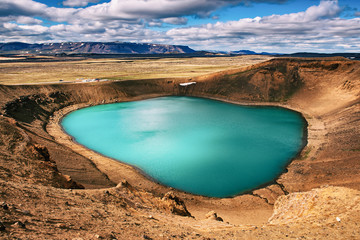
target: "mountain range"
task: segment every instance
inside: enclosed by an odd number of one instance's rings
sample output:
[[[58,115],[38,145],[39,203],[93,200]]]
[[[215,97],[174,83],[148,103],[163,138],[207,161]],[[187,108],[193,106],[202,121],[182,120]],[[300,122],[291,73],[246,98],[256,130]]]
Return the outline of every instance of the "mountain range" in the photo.
[[[105,54],[152,54],[185,53],[192,53],[196,51],[187,46],[159,44],[141,43],[117,42],[73,42],[51,43],[41,43],[31,44],[19,42],[10,42],[8,43],[0,43],[0,53],[13,54],[57,54],[64,53],[68,54],[73,53],[82,53]]]
[[[90,54],[100,56],[106,56],[112,54],[114,55],[119,54],[129,55],[138,54],[157,55],[164,54],[168,56],[178,56],[179,53],[183,56],[195,56],[248,55],[271,55],[281,57],[328,57],[341,56],[353,60],[360,60],[360,53],[311,53],[306,52],[287,54],[273,53],[263,52],[259,53],[249,50],[227,51],[196,51],[187,46],[145,43],[115,42],[72,42],[50,43],[37,43],[31,44],[20,42],[11,42],[7,43],[0,43],[0,54],[34,54],[39,55],[43,54],[60,55],[76,54],[74,55]]]

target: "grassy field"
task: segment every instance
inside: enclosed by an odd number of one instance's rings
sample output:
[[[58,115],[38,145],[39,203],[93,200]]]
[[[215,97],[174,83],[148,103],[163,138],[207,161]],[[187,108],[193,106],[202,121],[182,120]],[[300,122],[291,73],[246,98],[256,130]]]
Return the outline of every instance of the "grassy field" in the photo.
[[[96,79],[94,78],[113,80],[125,80],[144,79],[167,78],[192,77],[220,71],[242,67],[269,60],[272,57],[264,56],[239,56],[235,57],[213,57],[185,58],[131,59],[112,58],[102,59],[89,59],[78,61],[40,62],[0,62],[0,84],[23,84],[36,83],[57,82],[61,79],[65,81],[75,82],[84,79]]]

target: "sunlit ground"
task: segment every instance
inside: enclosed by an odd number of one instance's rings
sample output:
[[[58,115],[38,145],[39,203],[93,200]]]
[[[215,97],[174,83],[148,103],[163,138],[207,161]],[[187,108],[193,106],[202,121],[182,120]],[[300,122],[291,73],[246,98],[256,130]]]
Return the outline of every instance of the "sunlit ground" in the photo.
[[[251,65],[271,59],[269,56],[239,56],[235,57],[212,57],[190,58],[171,58],[149,59],[123,59],[119,58],[105,59],[90,59],[78,61],[46,62],[12,62],[2,63],[0,58],[0,84],[44,83],[47,82],[59,82],[59,80],[68,81],[81,81],[87,79],[129,80],[138,79],[145,79],[168,78],[192,77],[220,71],[238,68]]]

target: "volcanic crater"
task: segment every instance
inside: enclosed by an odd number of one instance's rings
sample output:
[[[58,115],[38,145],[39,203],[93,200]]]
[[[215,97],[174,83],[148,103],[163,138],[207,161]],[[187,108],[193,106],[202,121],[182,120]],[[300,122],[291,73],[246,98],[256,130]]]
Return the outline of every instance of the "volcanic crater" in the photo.
[[[157,79],[82,83],[71,83],[28,85],[0,85],[1,116],[0,121],[0,197],[2,202],[0,232],[0,237],[12,239],[26,237],[32,239],[93,239],[98,238],[113,239],[275,239],[291,237],[296,238],[327,238],[354,239],[360,236],[358,223],[360,219],[360,136],[360,62],[341,58],[278,58],[251,66],[190,78]],[[83,107],[101,104],[146,99],[161,96],[191,96],[208,98],[240,104],[281,106],[301,112],[308,122],[307,144],[299,156],[290,163],[284,173],[272,183],[249,193],[230,198],[219,199],[193,195],[178,191],[151,181],[134,168],[96,153],[74,142],[61,128],[60,121],[65,114]],[[186,86],[179,85],[185,82],[197,82]]]

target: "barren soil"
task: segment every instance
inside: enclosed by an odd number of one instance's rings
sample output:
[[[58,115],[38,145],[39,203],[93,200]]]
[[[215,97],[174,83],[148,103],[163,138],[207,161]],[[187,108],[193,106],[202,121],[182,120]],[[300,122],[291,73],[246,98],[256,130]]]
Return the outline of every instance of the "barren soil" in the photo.
[[[360,235],[358,223],[360,219],[360,136],[360,62],[339,59],[277,59],[247,67],[193,77],[79,84],[59,84],[0,86],[0,103],[2,107],[0,149],[0,188],[1,213],[0,236],[6,239],[177,239],[277,239],[285,238],[322,239],[358,239]],[[242,104],[277,105],[300,111],[308,122],[308,142],[300,156],[291,162],[284,173],[272,183],[250,193],[231,198],[221,199],[202,197],[185,193],[154,183],[129,166],[97,154],[73,142],[61,129],[59,122],[64,114],[80,107],[113,102],[129,101],[167,95],[180,95],[206,97]],[[179,82],[197,81],[195,85],[180,87]]]

